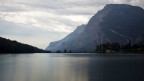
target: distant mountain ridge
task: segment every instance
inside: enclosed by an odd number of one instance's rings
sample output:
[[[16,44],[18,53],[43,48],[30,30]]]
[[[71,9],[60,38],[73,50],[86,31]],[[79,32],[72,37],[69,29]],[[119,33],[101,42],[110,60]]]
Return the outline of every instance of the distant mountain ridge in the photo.
[[[16,41],[7,39],[5,38],[0,37],[0,53],[43,53],[48,52],[50,51],[45,51],[36,47],[31,46],[27,44],[20,43]]]
[[[128,43],[129,40],[133,43],[131,44],[138,43],[139,40],[143,41],[144,39],[142,35],[143,35],[144,29],[144,11],[142,8],[125,4],[108,4],[101,10],[96,13],[89,21],[82,32],[81,31],[78,37],[74,38],[73,41],[66,40],[66,41],[61,40],[62,44],[61,44],[56,48],[54,47],[58,45],[60,41],[55,42],[51,43],[50,44],[46,50],[51,50],[51,49],[48,48],[52,48],[52,52],[53,51],[57,51],[58,50],[62,51],[66,49],[66,50],[70,50],[74,52],[86,52],[84,51],[90,52],[95,50],[96,49],[96,45],[108,42],[116,42],[122,45]],[[65,38],[70,37],[71,39],[71,36],[69,35]],[[77,30],[76,28],[75,32]],[[73,33],[75,33],[74,31]]]
[[[46,50],[57,51],[59,50],[60,51],[64,50],[64,48],[66,49],[66,48],[73,49],[69,46],[70,44],[69,42],[74,42],[76,38],[77,39],[81,33],[83,32],[86,27],[86,25],[83,24],[83,25],[77,27],[74,31],[61,40],[63,40],[55,41],[55,42],[51,42],[50,45],[46,48]],[[71,43],[72,44],[72,43]],[[70,50],[69,51],[70,51]]]

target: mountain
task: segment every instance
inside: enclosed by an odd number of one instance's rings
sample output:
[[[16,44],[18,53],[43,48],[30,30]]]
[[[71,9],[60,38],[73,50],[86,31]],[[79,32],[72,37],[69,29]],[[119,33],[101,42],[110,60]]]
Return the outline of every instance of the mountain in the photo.
[[[83,24],[83,25],[78,26],[74,31],[67,36],[61,40],[53,42],[49,43],[51,44],[46,48],[46,50],[57,51],[58,51],[58,50],[62,52],[62,50],[63,52],[66,48],[69,52],[71,49],[74,49],[70,47],[70,41],[72,45],[72,42],[74,42],[76,38],[77,40],[78,38],[82,32],[83,32],[86,27],[87,26]],[[68,49],[69,49],[70,50],[68,50]]]
[[[144,45],[144,33],[142,34],[137,38],[136,43],[137,44]]]
[[[35,47],[25,44],[20,43],[16,41],[11,40],[0,37],[0,53],[42,53],[47,52],[49,51],[45,51],[41,49],[39,49]]]
[[[132,44],[138,43],[137,42],[140,40],[144,40],[142,36],[143,35],[144,27],[144,10],[141,8],[137,6],[133,6],[126,4],[108,4],[101,10],[96,13],[89,21],[82,32],[77,36],[79,37],[74,38],[73,41],[68,41],[70,40],[63,41],[63,44],[60,44],[59,48],[54,48],[59,44],[58,42],[60,41],[54,42],[53,41],[53,46],[51,43],[48,47],[47,50],[52,50],[48,48],[50,47],[54,49],[51,51],[55,51],[58,50],[63,51],[64,49],[73,51],[74,52],[91,52],[95,50],[96,49],[96,45],[101,44],[108,42],[112,43],[115,42],[119,43],[121,45],[128,43],[130,40]],[[77,30],[76,28],[75,32]],[[69,34],[68,37],[70,37]]]

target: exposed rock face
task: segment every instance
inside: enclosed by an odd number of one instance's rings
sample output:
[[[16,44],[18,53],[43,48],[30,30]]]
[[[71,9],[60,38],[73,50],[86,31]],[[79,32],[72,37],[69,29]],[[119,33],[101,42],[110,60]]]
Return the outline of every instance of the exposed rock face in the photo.
[[[142,35],[144,31],[144,10],[141,8],[140,7],[123,4],[108,4],[110,5],[106,5],[103,9],[99,11],[91,18],[86,26],[85,25],[83,29],[77,36],[77,33],[74,32],[69,35],[65,38],[60,41],[54,42],[49,45],[47,49],[48,50],[56,51],[57,50],[63,51],[64,49],[69,50],[76,52],[94,51],[96,49],[96,45],[99,44],[109,42],[117,42],[121,44],[126,44],[128,41],[129,39],[132,43],[136,43],[139,39],[140,41],[140,35]],[[77,30],[78,29],[74,30],[77,31]],[[72,36],[70,35],[73,34]],[[68,39],[70,40],[65,40]],[[72,39],[69,38],[74,38]]]
[[[144,45],[144,33],[140,35],[136,40],[136,44]]]

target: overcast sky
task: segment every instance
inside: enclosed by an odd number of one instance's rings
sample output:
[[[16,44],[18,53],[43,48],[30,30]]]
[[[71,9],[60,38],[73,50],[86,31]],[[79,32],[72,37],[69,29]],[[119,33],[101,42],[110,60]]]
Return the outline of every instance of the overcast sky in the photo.
[[[62,39],[64,37],[71,32],[78,26],[82,24],[86,24],[91,17],[92,16],[99,10],[103,8],[106,4],[115,4],[113,3],[119,4],[123,3],[128,4],[144,7],[144,0],[0,0],[0,36],[11,39],[16,40],[20,42],[29,44],[40,48],[45,49],[51,41],[54,41]]]

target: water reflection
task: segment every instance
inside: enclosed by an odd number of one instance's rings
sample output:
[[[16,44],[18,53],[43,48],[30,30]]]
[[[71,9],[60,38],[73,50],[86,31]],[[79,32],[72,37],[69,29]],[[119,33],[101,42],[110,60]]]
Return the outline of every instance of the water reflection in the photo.
[[[136,55],[118,55],[120,56],[114,55],[89,55],[91,56],[80,54],[82,55],[74,55],[76,54],[70,55],[66,55],[62,54],[58,55],[40,54],[36,54],[26,55],[23,54],[19,55],[1,55],[0,58],[0,81],[133,81],[140,80],[144,81],[143,74],[144,76],[144,69],[143,71],[144,65],[144,57],[143,55],[139,56],[141,55],[134,56]]]
[[[87,81],[137,81],[141,80],[139,81],[144,81],[144,76],[143,78],[144,72],[144,56],[142,55],[119,55],[121,56],[113,55],[109,55],[104,57],[103,57],[100,59],[93,59],[89,60],[89,66],[88,64],[89,71],[88,69],[89,73],[88,71],[89,80]]]

